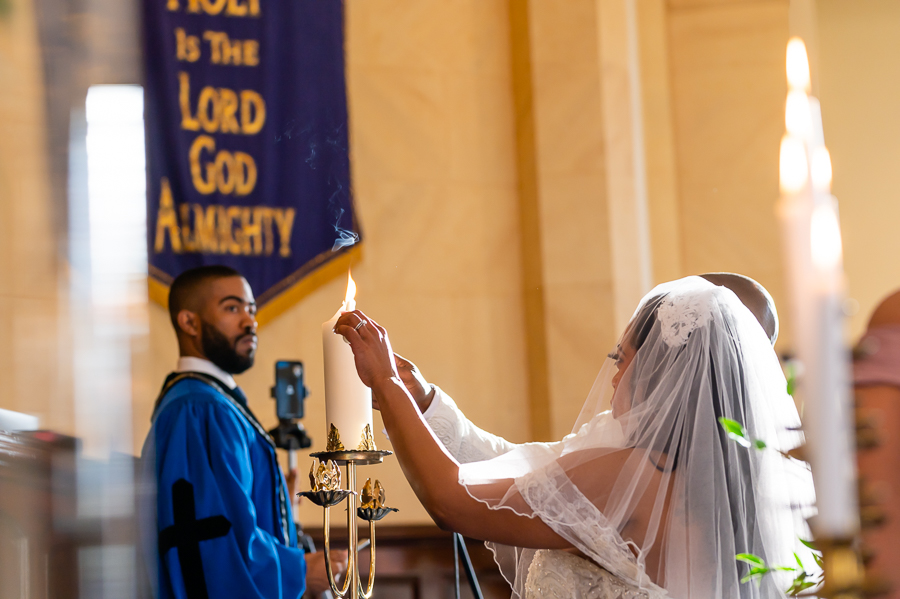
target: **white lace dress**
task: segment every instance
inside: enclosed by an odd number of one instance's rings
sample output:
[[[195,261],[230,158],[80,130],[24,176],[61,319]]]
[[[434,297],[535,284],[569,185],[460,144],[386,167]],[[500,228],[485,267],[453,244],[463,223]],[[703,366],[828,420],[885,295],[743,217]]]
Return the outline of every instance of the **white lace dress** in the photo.
[[[641,590],[588,560],[564,551],[550,550],[537,550],[528,569],[523,599],[660,599],[667,596],[663,590],[644,580],[651,590]],[[514,443],[480,429],[467,419],[450,397],[435,386],[435,397],[430,407],[423,415],[431,428],[450,453],[462,464],[487,460],[506,453],[516,447]],[[618,570],[633,580],[646,579],[627,547],[611,539],[606,543],[602,543],[605,562],[620,564]],[[530,496],[531,501],[540,502],[541,487],[553,483],[540,474],[536,473],[516,481],[522,496]],[[489,544],[496,557],[500,558],[498,551],[514,549]],[[596,538],[605,537],[601,521],[596,523],[598,528]],[[561,505],[554,509],[577,509],[579,506]],[[553,510],[555,506],[543,505],[546,510]],[[588,510],[596,516],[596,510]]]
[[[648,593],[638,589],[616,577],[592,562],[564,551],[550,550],[537,550],[529,568],[525,589],[525,599],[650,599]]]

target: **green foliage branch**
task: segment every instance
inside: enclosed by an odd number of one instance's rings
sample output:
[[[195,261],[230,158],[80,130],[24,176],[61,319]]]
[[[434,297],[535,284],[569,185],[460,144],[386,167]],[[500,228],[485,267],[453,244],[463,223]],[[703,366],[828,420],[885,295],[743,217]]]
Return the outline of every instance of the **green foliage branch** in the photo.
[[[779,571],[796,573],[791,585],[786,591],[787,596],[796,597],[806,590],[823,584],[824,575],[821,556],[812,542],[799,539],[802,544],[811,550],[813,558],[819,568],[819,573],[813,574],[807,572],[798,554],[794,553],[797,566],[769,565],[759,556],[749,553],[740,553],[735,556],[736,561],[744,563],[748,566],[748,572],[741,578],[741,583],[755,582],[760,585],[763,577]],[[745,448],[761,451],[766,449],[767,445],[763,440],[752,438],[740,422],[720,416],[719,422],[729,439]],[[793,389],[789,379],[788,391],[792,393]],[[786,458],[791,458],[785,452],[778,452]]]

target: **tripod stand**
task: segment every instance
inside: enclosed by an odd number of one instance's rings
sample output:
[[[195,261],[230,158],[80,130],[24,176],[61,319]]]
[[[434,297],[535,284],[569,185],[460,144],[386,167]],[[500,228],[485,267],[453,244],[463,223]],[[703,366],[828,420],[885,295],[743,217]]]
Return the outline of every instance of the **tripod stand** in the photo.
[[[460,561],[462,561],[465,572],[472,594],[475,599],[483,599],[483,595],[474,570],[465,542],[464,537],[458,533],[453,533],[454,550],[455,590],[455,598],[460,599],[460,574],[459,567]]]

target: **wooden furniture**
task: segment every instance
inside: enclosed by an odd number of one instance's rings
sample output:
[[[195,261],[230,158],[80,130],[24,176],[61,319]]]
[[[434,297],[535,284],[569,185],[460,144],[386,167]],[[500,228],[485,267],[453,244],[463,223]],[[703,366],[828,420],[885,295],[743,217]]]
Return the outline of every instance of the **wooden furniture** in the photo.
[[[71,525],[76,519],[75,461],[77,446],[75,439],[44,431],[23,433],[0,433],[0,599],[63,599],[79,597],[76,533]]]

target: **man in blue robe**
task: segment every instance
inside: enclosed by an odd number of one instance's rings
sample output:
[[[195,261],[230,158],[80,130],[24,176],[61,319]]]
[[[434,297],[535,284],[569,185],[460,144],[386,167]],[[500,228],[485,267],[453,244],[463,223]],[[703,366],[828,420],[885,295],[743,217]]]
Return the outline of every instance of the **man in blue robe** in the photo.
[[[309,570],[309,593],[316,595],[328,589],[321,552],[307,555],[298,546],[287,487],[276,457],[274,443],[247,406],[247,399],[232,377],[252,367],[257,346],[256,303],[248,283],[239,273],[225,266],[207,266],[186,271],[171,284],[168,310],[179,342],[180,357],[177,370],[168,376],[156,404],[142,454],[145,475],[156,483],[155,505],[144,505],[143,513],[145,544],[157,545],[158,567],[151,579],[157,597],[199,599],[214,597],[297,599],[306,591]]]

